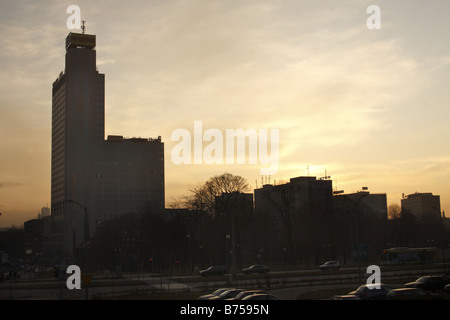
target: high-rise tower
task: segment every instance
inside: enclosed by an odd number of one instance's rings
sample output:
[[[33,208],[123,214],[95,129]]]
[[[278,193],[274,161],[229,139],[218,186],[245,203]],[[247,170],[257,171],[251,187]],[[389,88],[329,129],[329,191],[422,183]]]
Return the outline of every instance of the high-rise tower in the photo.
[[[66,39],[65,71],[61,72],[57,80],[53,83],[52,98],[52,158],[51,209],[54,220],[53,229],[57,242],[64,246],[59,250],[71,252],[78,241],[85,238],[85,228],[76,227],[85,224],[82,207],[87,207],[93,194],[90,185],[90,180],[93,174],[96,153],[104,139],[104,91],[105,80],[104,75],[99,73],[96,68],[96,35],[70,33]]]
[[[65,71],[61,73],[53,84],[52,97],[52,159],[51,188],[52,240],[56,246],[56,250],[67,256],[71,256],[75,247],[86,242],[95,231],[96,224],[101,220],[112,218],[124,213],[140,212],[164,208],[164,148],[160,138],[154,139],[125,139],[120,136],[112,136],[105,140],[105,76],[97,71],[96,62],[96,35],[69,33],[66,39]]]

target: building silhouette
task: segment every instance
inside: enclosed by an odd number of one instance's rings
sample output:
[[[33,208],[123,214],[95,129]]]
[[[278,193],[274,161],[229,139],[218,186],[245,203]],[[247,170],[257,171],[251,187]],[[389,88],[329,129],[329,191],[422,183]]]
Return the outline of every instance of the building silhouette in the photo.
[[[327,246],[330,242],[329,236],[332,223],[332,203],[333,199],[332,186],[332,181],[327,179],[319,179],[310,176],[291,178],[288,183],[276,185],[266,184],[259,188],[254,190],[255,206],[255,216],[266,220],[266,225],[270,223],[270,228],[264,230],[261,236],[261,246],[267,247],[265,254],[268,258],[281,260],[286,259],[292,264],[308,256],[318,260],[321,253],[322,248]]]
[[[387,195],[384,193],[371,193],[365,187],[363,190],[353,193],[334,194],[333,199],[333,206],[336,224],[339,228],[335,236],[335,245],[340,248],[340,251],[345,253],[344,256],[346,261],[360,261],[357,259],[367,260],[369,257],[376,258],[388,241],[387,228],[388,215],[387,204]]]
[[[262,214],[274,217],[285,217],[289,214],[292,217],[299,216],[317,210],[321,204],[329,205],[332,198],[332,181],[309,176],[307,177],[301,177],[291,178],[289,183],[276,185],[268,184],[263,185],[262,188],[258,188],[254,190],[255,198],[255,215]]]
[[[440,195],[434,195],[431,193],[415,193],[402,197],[401,202],[402,212],[408,213],[419,219],[432,220],[437,220],[441,217],[440,206]]]
[[[366,214],[370,217],[380,218],[386,221],[388,216],[387,205],[387,195],[384,193],[371,193],[368,191],[359,191],[359,192],[344,194],[338,194],[334,195],[334,201],[335,207],[341,209],[345,208],[348,210],[356,210],[362,214]]]
[[[52,250],[60,253],[67,257],[71,256],[77,246],[86,245],[89,238],[94,234],[96,227],[103,220],[112,218],[127,213],[138,213],[164,209],[164,145],[159,138],[134,138],[128,139],[121,136],[109,136],[105,141],[105,75],[98,72],[96,65],[96,35],[69,33],[66,39],[65,70],[59,74],[52,87],[52,132],[51,211],[52,220],[51,237]]]
[[[442,238],[440,196],[429,193],[417,193],[402,196],[401,203],[402,216],[415,226],[414,234],[410,234],[410,242],[415,244],[417,246],[439,246]]]

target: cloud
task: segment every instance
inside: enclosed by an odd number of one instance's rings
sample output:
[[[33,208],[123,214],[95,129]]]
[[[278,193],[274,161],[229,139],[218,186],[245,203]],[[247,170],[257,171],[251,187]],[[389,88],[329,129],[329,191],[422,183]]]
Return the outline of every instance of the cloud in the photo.
[[[3,181],[5,182],[0,182],[0,188],[9,188],[20,187],[25,185],[27,185],[23,183],[13,182]]]

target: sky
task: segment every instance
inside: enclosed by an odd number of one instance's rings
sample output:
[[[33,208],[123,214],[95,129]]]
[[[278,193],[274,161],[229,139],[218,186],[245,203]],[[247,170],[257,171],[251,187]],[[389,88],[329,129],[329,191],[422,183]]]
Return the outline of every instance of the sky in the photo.
[[[188,193],[189,188],[213,176],[227,172],[247,178],[252,190],[262,183],[260,171],[264,164],[175,164],[170,153],[180,141],[171,141],[171,134],[179,128],[194,133],[194,121],[201,121],[203,130],[216,129],[225,135],[227,129],[279,129],[279,170],[269,178],[271,183],[285,181],[298,176],[330,176],[335,190],[355,192],[366,186],[371,193],[387,193],[388,204],[399,203],[402,196],[416,192],[430,192],[441,197],[441,210],[450,212],[449,89],[450,63],[449,20],[450,2],[446,0],[335,1],[327,0],[138,0],[121,1],[0,0],[0,227],[22,226],[25,221],[36,217],[41,208],[50,205],[51,153],[51,87],[59,73],[64,70],[65,38],[70,31],[65,23],[70,16],[66,11],[70,5],[79,5],[87,33],[97,35],[97,66],[106,78],[105,105],[105,135],[122,135],[126,137],[161,137],[165,145],[165,188],[167,205]],[[375,3],[380,9],[381,29],[369,29],[366,23],[371,15],[366,9]]]

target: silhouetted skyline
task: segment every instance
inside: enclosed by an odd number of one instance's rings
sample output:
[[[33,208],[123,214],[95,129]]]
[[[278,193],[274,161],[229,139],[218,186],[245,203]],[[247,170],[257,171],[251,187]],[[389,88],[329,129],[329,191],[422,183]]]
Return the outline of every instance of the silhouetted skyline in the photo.
[[[355,0],[342,3],[330,1],[266,1],[262,3],[242,1],[132,1],[121,3],[77,1],[88,32],[97,35],[98,70],[107,76],[105,91],[105,133],[149,138],[161,135],[165,145],[165,182],[166,204],[187,193],[189,186],[206,180],[213,175],[228,172],[245,177],[253,188],[261,184],[260,165],[174,165],[169,154],[176,143],[170,140],[171,133],[180,127],[192,131],[194,121],[202,120],[204,129],[217,128],[223,132],[227,129],[276,128],[280,130],[280,148],[279,171],[270,179],[279,181],[298,176],[330,176],[336,189],[353,192],[367,186],[371,192],[387,193],[389,203],[400,203],[402,193],[431,192],[441,196],[441,210],[447,211],[450,205],[450,157],[446,140],[450,133],[447,83],[450,73],[450,58],[446,39],[450,24],[446,15],[450,8],[447,1],[380,1],[382,24],[380,30],[368,30],[366,9],[372,2]],[[0,47],[0,132],[2,136],[0,143],[0,227],[19,226],[25,221],[36,216],[42,207],[50,205],[51,139],[51,91],[49,87],[64,64],[64,41],[69,31],[66,26],[68,3],[54,0],[38,2],[8,2],[0,5],[2,43]]]

